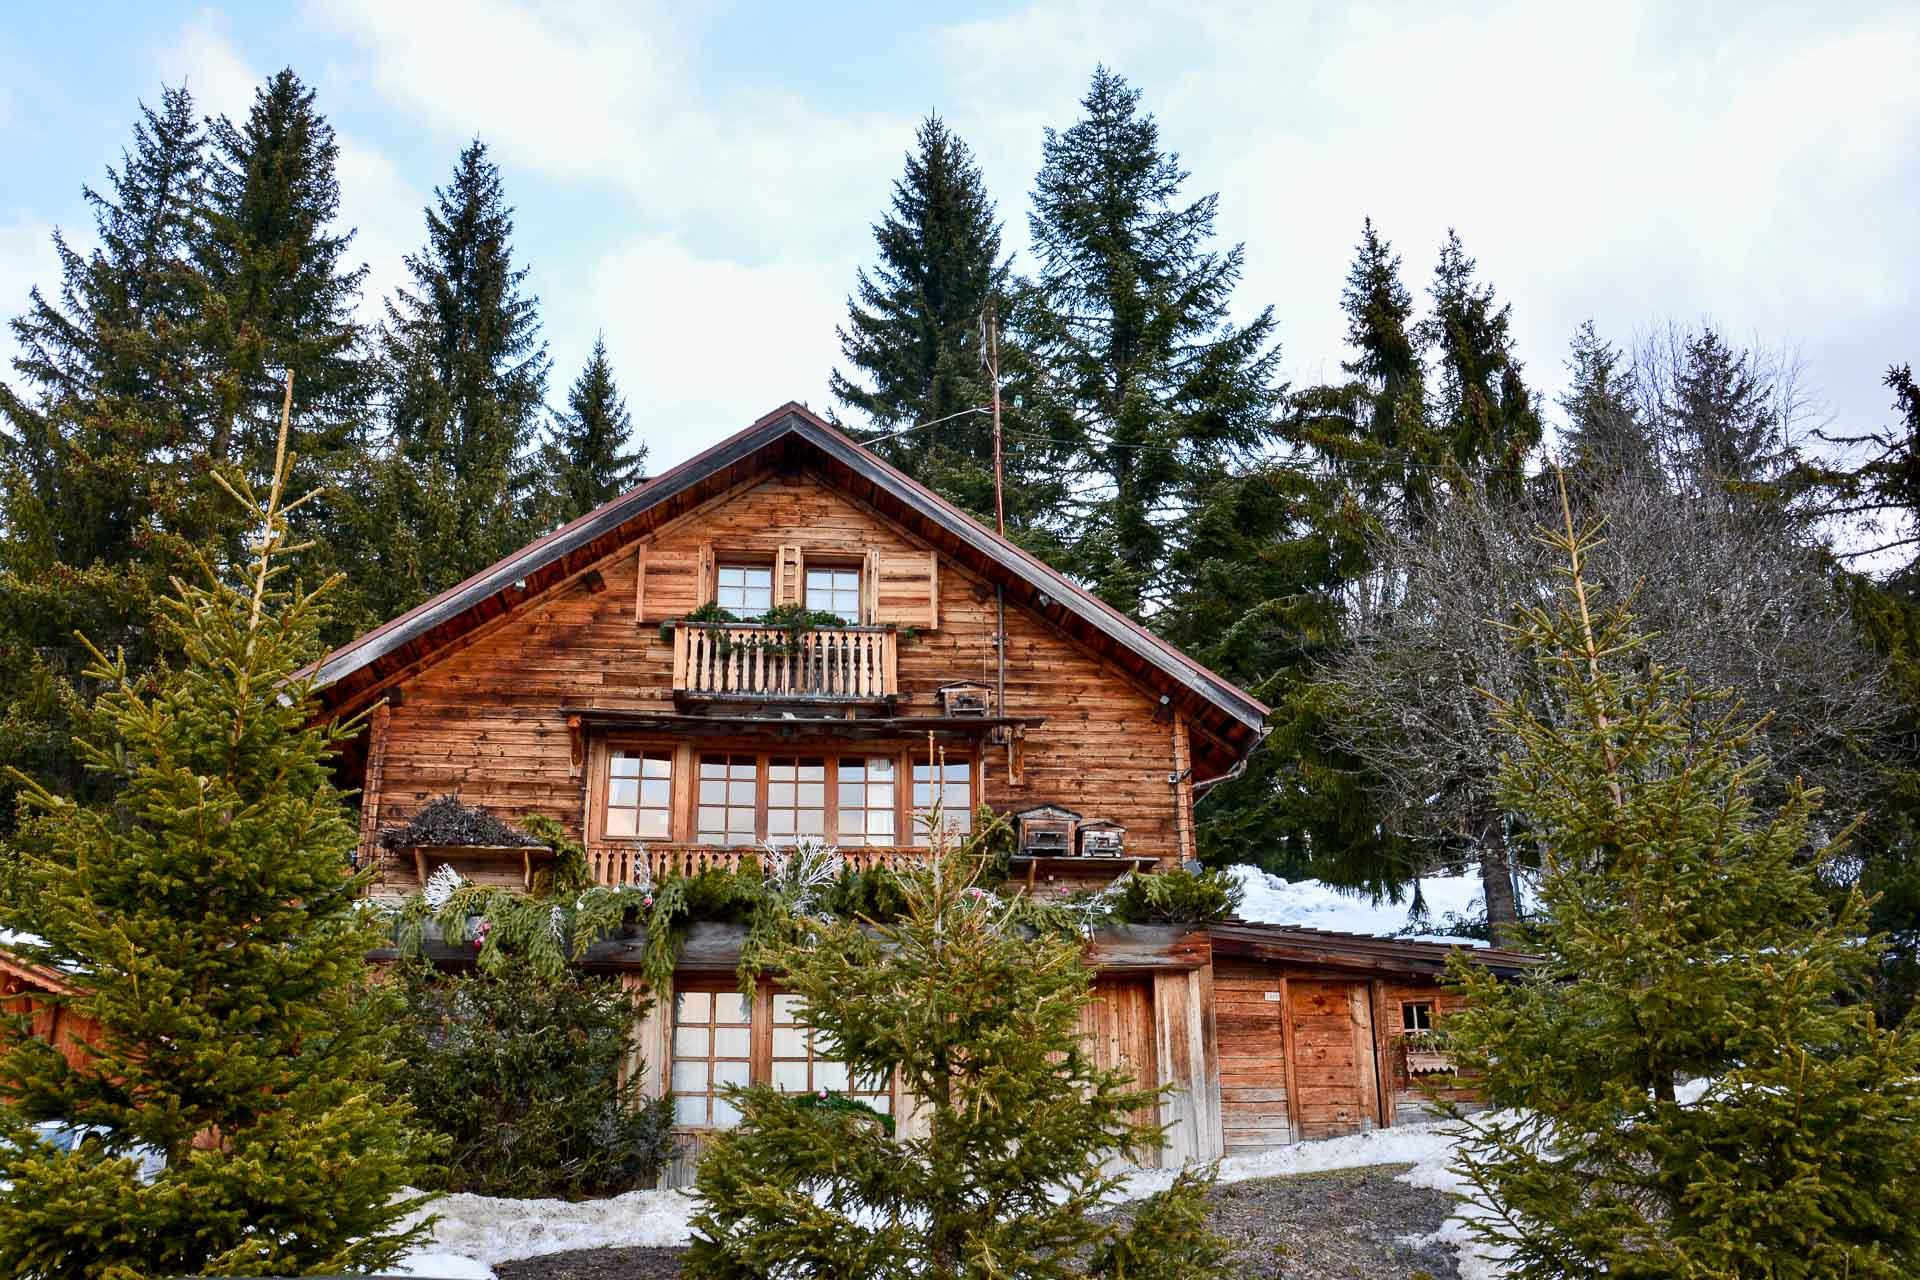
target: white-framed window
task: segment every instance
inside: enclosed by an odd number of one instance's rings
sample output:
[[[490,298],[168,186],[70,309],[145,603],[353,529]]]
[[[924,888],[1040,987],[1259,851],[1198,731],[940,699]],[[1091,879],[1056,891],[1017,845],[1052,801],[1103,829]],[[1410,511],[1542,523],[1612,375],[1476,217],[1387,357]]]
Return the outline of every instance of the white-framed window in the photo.
[[[609,755],[604,832],[610,838],[668,839],[671,835],[672,799],[672,755],[670,751],[614,749]]]
[[[929,843],[929,824],[936,799],[940,802],[944,828],[951,836],[959,837],[971,832],[973,817],[973,770],[971,761],[950,759],[942,763],[919,761],[913,763],[911,837],[913,844],[924,845]]]
[[[842,757],[837,761],[838,775],[837,820],[838,844],[845,846],[891,846],[896,844],[897,767],[895,759],[888,756]]]
[[[1424,1031],[1433,1029],[1434,1004],[1429,1001],[1406,1001],[1401,1003],[1402,1031]]]
[[[697,839],[700,843],[732,846],[754,844],[758,837],[758,757],[754,755],[702,754],[698,761]]]
[[[808,567],[806,571],[805,601],[808,611],[836,614],[848,625],[858,625],[862,622],[860,570],[856,568]]]
[[[721,563],[716,566],[715,603],[743,619],[751,620],[765,614],[773,607],[774,571],[770,564]]]
[[[774,757],[769,760],[766,802],[766,822],[767,840],[774,845],[792,844],[803,838],[825,840],[827,833],[826,760],[816,757]]]
[[[884,1114],[891,1114],[891,1087],[886,1080],[854,1080],[846,1063],[832,1057],[822,1037],[806,1025],[804,1001],[797,995],[777,993],[772,996],[770,1025],[770,1085],[781,1092],[794,1093],[827,1091],[848,1095]]]
[[[736,990],[717,991],[689,990],[675,993],[670,1083],[676,1124],[696,1127],[730,1128],[739,1122],[739,1110],[724,1096],[726,1085],[745,1086],[751,1082],[753,1050],[753,1002]]]

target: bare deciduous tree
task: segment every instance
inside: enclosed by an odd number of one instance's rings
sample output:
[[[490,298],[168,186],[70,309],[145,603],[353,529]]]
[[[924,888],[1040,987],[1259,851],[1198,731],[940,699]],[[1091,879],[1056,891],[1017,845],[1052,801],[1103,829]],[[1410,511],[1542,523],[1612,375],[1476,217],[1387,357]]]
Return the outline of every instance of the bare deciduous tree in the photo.
[[[1554,564],[1534,532],[1556,515],[1558,497],[1548,483],[1526,498],[1489,503],[1469,491],[1437,506],[1417,531],[1387,534],[1380,553],[1396,599],[1320,677],[1349,713],[1334,726],[1338,744],[1366,761],[1380,779],[1389,820],[1405,835],[1431,842],[1435,864],[1479,861],[1490,923],[1496,930],[1517,917],[1511,847],[1526,834],[1496,800],[1495,779],[1503,743],[1487,696],[1535,707],[1544,719],[1557,712],[1530,656],[1515,649],[1507,625],[1552,594]],[[1828,822],[1843,823],[1867,792],[1887,715],[1883,662],[1860,644],[1818,549],[1794,537],[1789,524],[1743,506],[1705,502],[1654,477],[1627,475],[1605,480],[1579,495],[1583,519],[1604,522],[1606,542],[1595,553],[1590,568],[1616,598],[1627,598],[1646,632],[1648,660],[1683,669],[1702,687],[1724,688],[1751,713],[1769,718],[1757,741],[1770,783],[1782,787],[1796,776],[1828,789]]]

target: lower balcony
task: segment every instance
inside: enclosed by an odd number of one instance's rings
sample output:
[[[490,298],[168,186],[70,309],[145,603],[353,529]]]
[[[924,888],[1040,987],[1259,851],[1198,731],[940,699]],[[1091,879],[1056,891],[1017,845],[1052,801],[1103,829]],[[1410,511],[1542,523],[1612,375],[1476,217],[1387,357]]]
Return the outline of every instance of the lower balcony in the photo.
[[[693,876],[709,870],[736,870],[743,857],[760,857],[758,846],[643,844],[610,842],[590,845],[587,850],[588,869],[595,883],[605,885],[656,883],[669,876]],[[929,851],[923,847],[874,846],[870,847],[840,847],[839,852],[849,869],[859,871],[907,866],[925,859]]]

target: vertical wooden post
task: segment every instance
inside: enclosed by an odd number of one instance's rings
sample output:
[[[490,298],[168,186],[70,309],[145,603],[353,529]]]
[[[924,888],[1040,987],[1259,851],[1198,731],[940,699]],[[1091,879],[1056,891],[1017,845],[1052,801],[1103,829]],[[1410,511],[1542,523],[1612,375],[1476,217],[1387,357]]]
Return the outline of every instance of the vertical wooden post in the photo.
[[[1302,1109],[1297,1078],[1297,1060],[1296,1039],[1288,978],[1283,973],[1279,980],[1281,1028],[1290,1137],[1295,1142],[1303,1141]]]
[[[1356,1066],[1369,1083],[1361,1095],[1365,1111],[1376,1127],[1382,1124],[1379,1100],[1377,1058],[1368,986],[1357,982],[1349,985],[1348,1005],[1352,1029]]]
[[[1196,858],[1196,843],[1194,830],[1190,733],[1185,715],[1176,711],[1173,717],[1172,741],[1174,784],[1176,847],[1182,863]]]
[[[392,707],[384,699],[373,711],[369,720],[367,754],[361,798],[361,816],[357,865],[362,868],[377,864],[378,854],[377,842],[386,746]]]
[[[1393,1127],[1397,1118],[1397,1102],[1395,1094],[1391,1044],[1384,981],[1376,978],[1370,981],[1370,996],[1380,1127]]]

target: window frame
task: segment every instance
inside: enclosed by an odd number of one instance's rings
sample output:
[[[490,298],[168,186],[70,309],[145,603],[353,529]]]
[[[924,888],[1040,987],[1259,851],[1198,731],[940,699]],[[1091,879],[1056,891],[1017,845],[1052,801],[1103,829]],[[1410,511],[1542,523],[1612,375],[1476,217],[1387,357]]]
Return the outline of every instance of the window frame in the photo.
[[[692,972],[675,976],[665,1007],[669,1013],[662,1020],[661,1062],[657,1076],[676,1094],[674,1129],[680,1133],[716,1133],[734,1126],[715,1126],[712,1121],[720,1095],[713,1085],[714,1062],[746,1062],[748,1083],[778,1088],[774,1079],[774,1063],[797,1061],[791,1053],[775,1056],[775,1032],[807,1025],[796,1022],[775,1023],[778,998],[795,994],[780,988],[770,977],[757,979],[752,996],[746,1000],[750,1051],[745,1059],[730,1055],[724,1058],[714,1056],[712,1031],[716,1026],[711,1005],[704,1025],[709,1030],[709,1046],[706,1058],[684,1060],[706,1062],[706,1088],[688,1095],[704,1099],[705,1124],[680,1120],[679,1089],[673,1089],[677,1068],[683,1064],[675,1033],[682,1025],[678,1018],[682,995],[739,995],[738,977],[730,973]],[[847,1088],[833,1091],[859,1100],[885,1097],[887,1115],[899,1117],[903,1093],[897,1071],[880,1090],[854,1089],[850,1070]],[[808,1077],[811,1092],[815,1063],[834,1060],[817,1052],[811,1027],[806,1029]],[[729,1030],[741,1024],[726,1023]]]
[[[825,842],[853,849],[926,849],[928,845],[914,823],[912,780],[915,768],[924,766],[923,749],[894,744],[825,743],[771,744],[722,739],[709,742],[616,732],[595,736],[590,744],[584,789],[585,829],[589,844],[643,845],[654,844],[740,849],[753,847],[769,839],[769,763],[775,760],[819,761],[824,764]],[[669,762],[668,836],[614,834],[609,829],[609,812],[614,790],[613,761],[618,753],[664,758]],[[729,845],[701,839],[699,820],[702,758],[715,756],[754,760],[754,834]],[[884,758],[892,768],[891,838],[884,842],[872,840],[862,831],[852,841],[842,838],[841,765],[851,762],[865,763]],[[981,803],[983,755],[949,753],[946,757],[949,773],[962,769],[974,807]],[[861,813],[887,812],[867,804]],[[783,833],[778,838],[782,846],[794,842]],[[971,807],[965,817],[969,830],[973,815]],[[869,789],[876,784],[863,778],[861,786]]]
[[[734,613],[742,621],[755,621],[778,605],[780,571],[776,561],[749,555],[730,555],[723,558],[716,556],[713,566],[713,604]],[[726,587],[721,578],[730,570],[746,573],[764,573],[766,577],[767,604],[756,611],[744,602],[746,592],[752,589],[743,582],[740,587],[743,603],[731,606],[723,601],[722,594]]]
[[[1403,1035],[1410,1032],[1429,1031],[1434,1029],[1438,1011],[1437,1002],[1431,999],[1404,999],[1400,1002],[1401,1020],[1396,1032]],[[1426,1022],[1425,1026],[1419,1025],[1418,1010],[1424,1010]],[[1417,1025],[1408,1025],[1410,1020]]]
[[[598,811],[603,838],[624,841],[672,840],[675,825],[677,765],[677,752],[670,748],[643,745],[609,744],[599,771],[602,793]],[[647,773],[647,765],[656,759],[665,763],[665,804],[658,805],[646,803],[647,782],[663,780]],[[642,815],[661,812],[665,817],[666,834],[653,834],[642,829]],[[633,813],[633,830],[617,833],[611,830],[615,809]],[[630,805],[615,803],[620,783],[630,780],[634,783],[634,803]],[[641,761],[634,775],[622,775],[615,772],[615,763],[623,757]]]
[[[800,596],[805,608],[810,612],[828,612],[837,614],[846,626],[861,626],[866,621],[867,575],[865,565],[857,560],[841,563],[809,559],[801,569]],[[852,608],[848,613],[834,606],[838,598],[848,593],[839,585],[830,585],[826,588],[830,607],[815,606],[812,577],[816,574],[837,575],[851,575],[853,583],[851,590]]]

